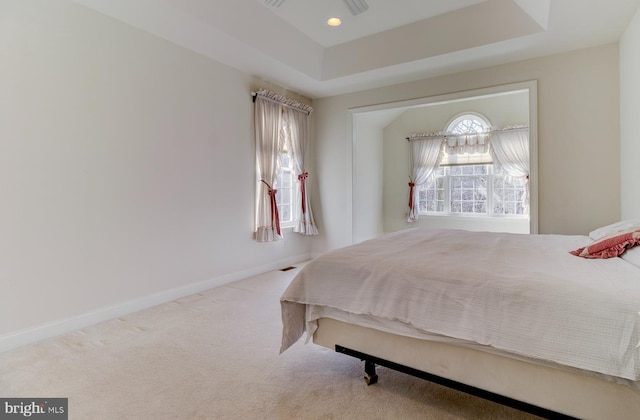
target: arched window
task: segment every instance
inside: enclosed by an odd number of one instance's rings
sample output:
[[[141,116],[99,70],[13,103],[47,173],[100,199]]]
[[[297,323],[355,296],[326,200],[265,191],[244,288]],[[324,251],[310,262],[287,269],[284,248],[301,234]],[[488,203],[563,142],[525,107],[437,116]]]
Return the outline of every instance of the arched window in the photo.
[[[445,131],[448,135],[448,146],[443,160],[441,166],[472,164],[487,164],[492,163],[492,159],[489,153],[488,142],[488,132],[491,126],[487,118],[477,113],[465,113],[453,118],[446,126]],[[459,145],[453,148],[453,144]]]
[[[525,195],[526,187],[524,180],[508,178],[499,166],[494,165],[487,146],[477,145],[468,146],[467,152],[459,152],[467,146],[462,145],[457,147],[454,153],[446,154],[440,166],[433,177],[418,190],[419,198],[419,211],[423,214],[468,215],[491,217],[525,217],[529,214]],[[477,113],[467,113],[455,117],[448,123],[445,130],[451,139],[459,135],[461,140],[467,135],[479,134],[488,132],[491,126],[488,119]]]
[[[447,125],[446,132],[456,134],[462,134],[479,133],[487,131],[490,127],[490,125],[487,119],[479,114],[466,113],[455,118]]]

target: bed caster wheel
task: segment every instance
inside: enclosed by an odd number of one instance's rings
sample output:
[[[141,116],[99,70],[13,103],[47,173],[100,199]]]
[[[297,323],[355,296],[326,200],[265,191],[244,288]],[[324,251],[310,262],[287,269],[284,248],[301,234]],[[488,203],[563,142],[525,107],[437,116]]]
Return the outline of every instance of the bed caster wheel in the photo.
[[[371,375],[373,376],[368,375],[364,377],[365,382],[368,386],[371,385],[372,385],[378,382],[378,375]]]

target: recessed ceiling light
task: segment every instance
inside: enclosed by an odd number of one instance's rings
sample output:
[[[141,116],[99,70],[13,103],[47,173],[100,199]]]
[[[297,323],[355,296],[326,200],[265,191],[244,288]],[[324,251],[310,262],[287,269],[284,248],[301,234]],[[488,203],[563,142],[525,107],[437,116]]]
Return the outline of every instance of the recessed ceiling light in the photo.
[[[335,27],[340,25],[341,23],[341,19],[337,17],[332,17],[327,20],[327,24],[330,26]]]

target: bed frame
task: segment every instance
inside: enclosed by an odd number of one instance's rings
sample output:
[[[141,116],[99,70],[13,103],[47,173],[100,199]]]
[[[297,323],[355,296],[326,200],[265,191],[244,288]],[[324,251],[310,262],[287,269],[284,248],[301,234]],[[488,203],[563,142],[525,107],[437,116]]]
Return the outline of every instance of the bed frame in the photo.
[[[446,343],[434,342],[396,335],[328,318],[320,318],[313,339],[314,343],[365,361],[365,380],[369,385],[378,381],[374,365],[383,366],[416,376],[487,399],[547,418],[614,419],[634,419],[640,417],[640,391],[596,376],[542,365]]]

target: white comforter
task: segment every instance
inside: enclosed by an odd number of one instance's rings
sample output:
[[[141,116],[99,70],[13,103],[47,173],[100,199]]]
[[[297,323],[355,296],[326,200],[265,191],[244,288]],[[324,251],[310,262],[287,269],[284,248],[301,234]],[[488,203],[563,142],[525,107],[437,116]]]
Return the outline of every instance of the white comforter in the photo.
[[[569,251],[588,244],[589,238],[584,236],[526,235],[448,230],[409,229],[331,252],[308,263],[296,277],[281,298],[283,325],[282,352],[297,341],[308,328],[306,314],[308,305],[326,306],[352,314],[361,314],[404,323],[416,330],[467,341],[522,356],[636,381],[640,380],[640,269],[620,259],[590,260],[570,255]]]

